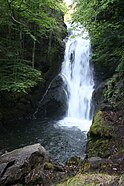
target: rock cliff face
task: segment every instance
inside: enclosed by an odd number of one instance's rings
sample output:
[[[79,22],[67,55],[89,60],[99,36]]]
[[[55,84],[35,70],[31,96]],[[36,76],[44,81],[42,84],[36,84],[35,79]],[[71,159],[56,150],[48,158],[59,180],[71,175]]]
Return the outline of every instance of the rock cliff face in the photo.
[[[124,85],[123,73],[120,74],[116,74],[105,82],[101,84],[94,94],[94,98],[96,105],[96,111],[90,131],[88,133],[87,154],[88,158],[95,156],[96,157],[106,158],[108,162],[105,166],[107,170],[113,170],[117,173],[120,173],[124,171]]]
[[[67,108],[67,97],[66,93],[67,87],[62,78],[61,75],[58,75],[57,77],[53,79],[53,80],[49,86],[48,90],[47,90],[45,95],[43,97],[40,103],[36,113],[35,116],[37,118],[47,117],[56,118],[60,118],[66,114]]]

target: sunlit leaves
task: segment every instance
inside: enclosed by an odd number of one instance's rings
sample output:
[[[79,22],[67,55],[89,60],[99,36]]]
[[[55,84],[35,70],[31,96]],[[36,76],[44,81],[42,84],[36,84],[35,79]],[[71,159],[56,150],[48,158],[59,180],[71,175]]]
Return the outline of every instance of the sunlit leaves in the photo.
[[[0,62],[1,63],[0,74],[0,89],[1,91],[5,90],[7,91],[22,92],[26,93],[27,90],[32,87],[36,85],[38,81],[40,81],[42,80],[40,72],[32,68],[28,65],[26,65],[26,63],[27,62],[19,60],[17,64],[17,61],[11,60],[13,61],[7,60],[9,61],[4,61],[2,58]],[[6,64],[6,65],[4,64],[5,62]]]
[[[63,15],[64,7],[62,0],[0,0],[0,91],[7,90],[5,91],[25,92],[31,87],[35,86],[37,83],[43,79],[41,72],[33,68],[33,62],[31,62],[33,54],[35,50],[33,43],[38,44],[45,36],[48,40],[50,33],[55,33],[56,37],[60,38],[60,36],[63,31],[60,22],[58,18]],[[27,50],[27,40],[30,44],[29,49],[31,54],[26,54]],[[26,55],[29,55],[27,61],[26,59]]]
[[[117,68],[118,70],[122,68],[123,66],[123,56],[124,50],[123,46],[124,36],[124,13],[123,9],[124,5],[124,1],[122,0],[87,0],[83,1],[75,0],[76,4],[75,11],[73,15],[73,21],[79,22],[86,27],[89,31],[91,37],[92,45],[94,49],[93,54],[93,60],[100,65],[105,67],[106,69],[108,66],[108,71],[112,71],[110,73],[114,72]]]

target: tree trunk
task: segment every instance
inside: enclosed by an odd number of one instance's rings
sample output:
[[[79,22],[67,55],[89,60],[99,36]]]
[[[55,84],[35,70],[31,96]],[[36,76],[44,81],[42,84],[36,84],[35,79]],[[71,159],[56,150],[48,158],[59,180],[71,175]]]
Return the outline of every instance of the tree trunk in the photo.
[[[34,39],[33,43],[32,56],[32,66],[34,69],[35,63],[35,53],[36,41]]]
[[[50,54],[52,42],[52,32],[51,30],[49,37],[48,52],[48,57]]]
[[[20,55],[21,60],[23,57],[22,44],[23,36],[22,38],[22,34],[21,25],[20,27],[19,39],[20,41],[20,53],[19,51]]]

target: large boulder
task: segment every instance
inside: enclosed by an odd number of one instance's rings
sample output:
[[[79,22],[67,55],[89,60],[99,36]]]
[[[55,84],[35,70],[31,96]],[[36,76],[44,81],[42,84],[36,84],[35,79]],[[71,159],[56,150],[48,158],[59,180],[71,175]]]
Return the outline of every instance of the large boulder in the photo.
[[[40,178],[40,182],[42,185],[43,179],[42,174],[42,170],[45,162],[48,161],[48,154],[46,150],[38,143],[38,144],[28,146],[18,149],[15,150],[11,152],[9,152],[0,156],[0,185],[12,185],[17,183],[21,183],[21,184],[25,183],[26,184],[35,182],[36,180]]]
[[[27,186],[25,185],[32,186],[42,186],[40,185],[48,186],[55,185],[62,180],[66,179],[69,176],[75,175],[79,168],[80,159],[78,160],[75,158],[68,163],[64,165],[63,164],[53,163],[49,158],[49,156],[46,150],[39,144],[40,143],[32,145],[17,149],[7,153],[0,156],[0,186]]]
[[[58,75],[51,83],[48,88],[45,94],[40,102],[39,106],[36,113],[35,112],[35,116],[36,118],[49,117],[55,118],[57,117],[61,117],[65,115],[67,110],[67,102],[68,98],[67,91],[67,85],[63,80],[62,76],[60,75]]]
[[[109,124],[106,120],[106,117],[105,112],[104,112],[100,110],[98,111],[97,111],[93,119],[93,120],[92,124],[88,133],[88,141],[86,149],[87,153],[87,155],[89,158],[93,156],[98,156],[103,158],[107,158],[111,153],[111,147],[110,142],[114,137],[114,135],[113,126]]]
[[[124,148],[124,137],[123,139],[124,133],[124,88],[123,90],[124,80],[122,74],[115,74],[113,77],[100,84],[94,92],[93,96],[93,100],[95,105],[95,114],[93,120],[92,125],[88,133],[87,153],[88,157],[97,156],[103,157],[106,158],[117,153],[123,152]]]

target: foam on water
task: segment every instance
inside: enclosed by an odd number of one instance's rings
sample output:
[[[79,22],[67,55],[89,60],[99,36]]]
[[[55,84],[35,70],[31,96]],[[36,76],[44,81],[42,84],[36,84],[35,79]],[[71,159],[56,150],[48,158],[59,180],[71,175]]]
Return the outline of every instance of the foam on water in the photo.
[[[59,121],[58,124],[59,126],[63,126],[69,128],[75,127],[81,130],[81,131],[88,132],[90,128],[92,121],[93,120],[85,120],[69,117],[65,117],[64,119]]]

